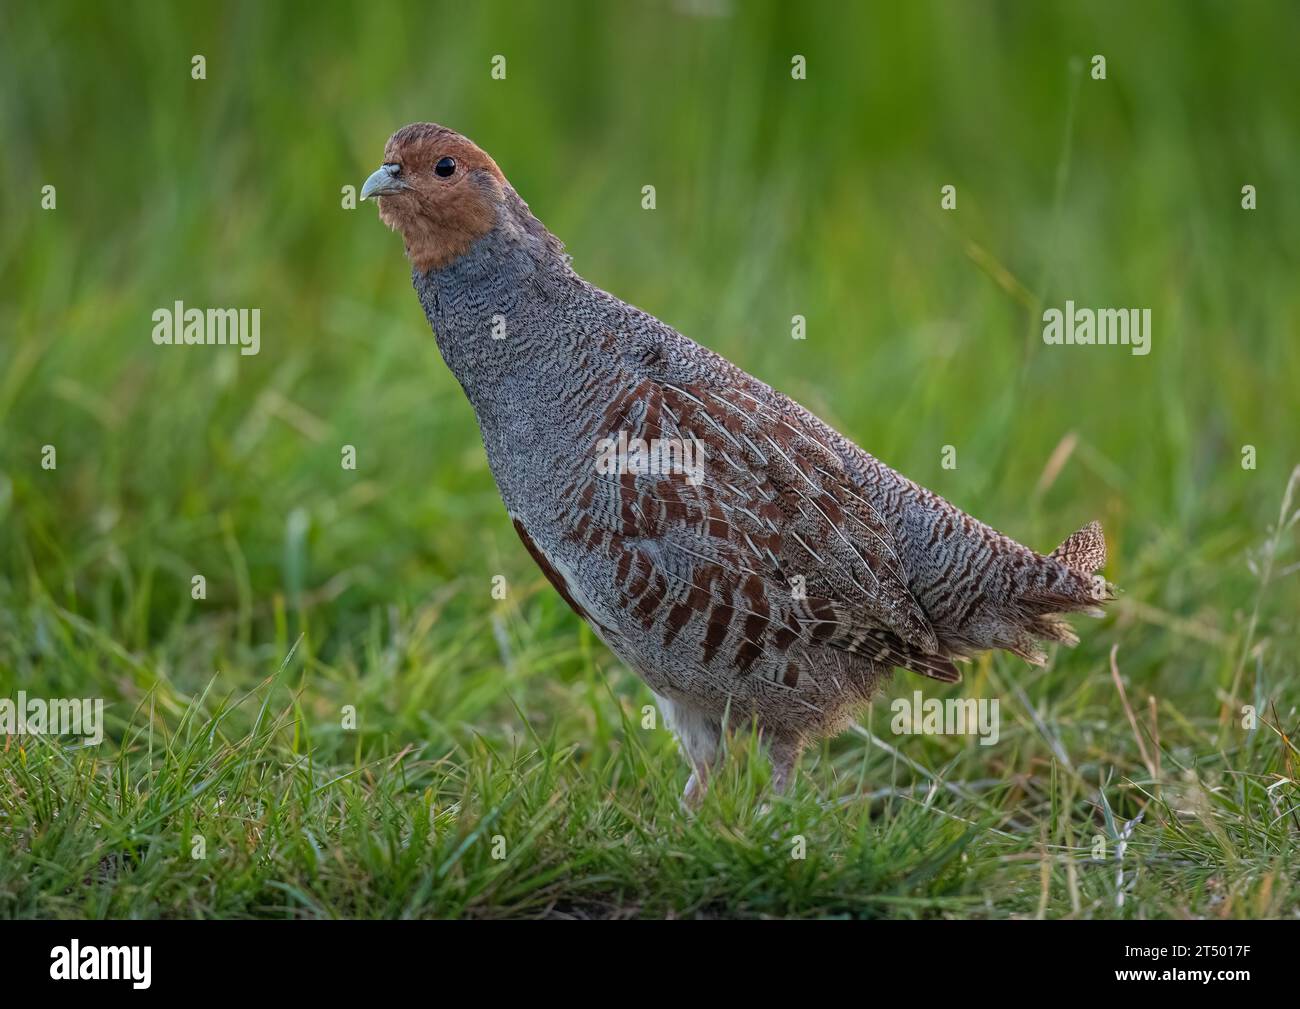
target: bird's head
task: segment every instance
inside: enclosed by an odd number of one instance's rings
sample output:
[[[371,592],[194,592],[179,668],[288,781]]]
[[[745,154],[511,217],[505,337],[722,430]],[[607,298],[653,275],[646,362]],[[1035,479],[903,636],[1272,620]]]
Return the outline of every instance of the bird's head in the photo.
[[[463,255],[477,240],[498,225],[498,214],[505,201],[509,186],[493,159],[463,135],[433,123],[415,123],[398,130],[387,142],[381,166],[364,182],[360,197],[376,199],[381,221],[402,234],[411,263],[422,273],[443,268]]]

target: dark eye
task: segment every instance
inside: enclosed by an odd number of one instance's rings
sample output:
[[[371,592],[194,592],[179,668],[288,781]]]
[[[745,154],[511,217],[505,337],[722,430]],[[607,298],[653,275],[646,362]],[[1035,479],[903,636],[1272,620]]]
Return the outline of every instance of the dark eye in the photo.
[[[444,157],[438,161],[435,167],[435,173],[440,177],[445,178],[451,176],[454,172],[456,167],[456,163],[454,159],[450,157]]]

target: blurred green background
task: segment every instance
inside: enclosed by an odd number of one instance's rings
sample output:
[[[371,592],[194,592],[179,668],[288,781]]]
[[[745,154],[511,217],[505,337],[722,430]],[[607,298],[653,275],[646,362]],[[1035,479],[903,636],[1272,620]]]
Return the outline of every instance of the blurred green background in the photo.
[[[467,134],[490,153],[589,280],[642,307],[803,402],[879,458],[1042,552],[1093,516],[1104,522],[1123,599],[1107,625],[1086,622],[1074,670],[1108,680],[1104,655],[1117,642],[1127,678],[1196,719],[1295,675],[1296,578],[1260,594],[1256,557],[1300,453],[1300,196],[1299,7],[1289,3],[757,3],[720,0],[621,3],[49,3],[0,7],[0,692],[100,693],[111,700],[110,735],[123,731],[146,696],[178,715],[219,671],[219,690],[251,688],[275,669],[301,633],[301,705],[323,719],[350,696],[378,705],[357,752],[386,753],[415,738],[453,747],[467,729],[514,738],[520,717],[601,736],[601,676],[634,700],[640,689],[553,598],[513,536],[487,470],[470,408],[442,362],[412,290],[400,243],[367,205],[344,210],[341,192],[377,167],[387,135],[408,121],[435,120]],[[1043,346],[1041,312],[1069,298],[1081,306],[1151,308],[1153,350]],[[261,352],[153,345],[151,312],[179,300],[188,306],[261,308]],[[489,595],[494,574],[519,587],[505,606]],[[357,446],[357,471],[340,468],[342,445]],[[207,577],[207,600],[189,598],[193,574]],[[790,339],[792,315],[807,317],[807,340]],[[952,184],[959,206],[940,211],[940,187]],[[57,447],[57,470],[41,469],[42,445]],[[1107,58],[1106,80],[1088,76],[1094,53]],[[807,57],[807,80],[791,79],[793,55]],[[43,185],[57,187],[57,210],[41,209]],[[642,186],[656,186],[657,210],[641,209]],[[1241,468],[1242,445],[1256,446],[1257,469]],[[1241,208],[1245,184],[1257,187],[1258,210]],[[206,57],[206,80],[191,79],[193,55]],[[941,468],[942,446],[956,447],[957,469]],[[495,54],[506,57],[506,80],[490,76]]]

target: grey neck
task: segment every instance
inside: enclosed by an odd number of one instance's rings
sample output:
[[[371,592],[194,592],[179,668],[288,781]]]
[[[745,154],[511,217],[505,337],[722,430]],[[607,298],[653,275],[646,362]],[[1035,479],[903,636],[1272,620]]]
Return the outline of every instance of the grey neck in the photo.
[[[575,295],[585,283],[573,272],[560,244],[529,212],[522,200],[509,190],[496,227],[477,241],[464,255],[444,268],[423,273],[413,270],[412,281],[444,359],[464,389],[485,430],[507,419],[501,415],[522,396],[542,404],[562,396],[566,344],[577,337],[570,309]]]

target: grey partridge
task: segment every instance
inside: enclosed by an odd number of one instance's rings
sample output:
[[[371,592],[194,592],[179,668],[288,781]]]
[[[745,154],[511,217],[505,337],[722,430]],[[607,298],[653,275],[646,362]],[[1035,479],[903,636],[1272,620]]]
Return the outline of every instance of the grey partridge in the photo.
[[[490,467],[515,529],[533,559],[563,599],[654,691],[691,767],[685,799],[698,802],[719,753],[723,727],[753,720],[771,750],[774,789],[784,790],[803,746],[848,724],[896,666],[949,683],[960,678],[954,661],[987,649],[1005,649],[1035,664],[1046,661],[1040,642],[1078,642],[1062,615],[1078,610],[1095,616],[1114,591],[1096,572],[1106,563],[1105,540],[1096,522],[1083,527],[1047,557],[1020,545],[884,465],[791,399],[646,313],[583,280],[556,238],[539,222],[488,155],[463,136],[435,124],[417,123],[395,132],[361,194],[377,200],[380,219],[403,236],[416,290],[443,357],[475,410]]]

